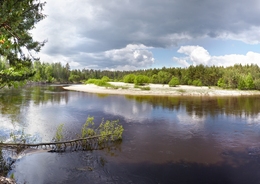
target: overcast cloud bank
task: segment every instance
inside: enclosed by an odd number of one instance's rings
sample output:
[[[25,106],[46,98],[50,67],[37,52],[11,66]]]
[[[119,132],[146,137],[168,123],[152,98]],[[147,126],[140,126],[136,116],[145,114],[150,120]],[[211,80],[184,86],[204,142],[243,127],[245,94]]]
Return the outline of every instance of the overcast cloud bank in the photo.
[[[42,61],[69,63],[72,67],[77,68],[109,69],[130,70],[141,68],[151,68],[155,62],[160,63],[163,67],[163,61],[155,60],[152,50],[158,48],[179,48],[178,52],[188,56],[179,58],[174,57],[174,61],[183,66],[187,66],[191,64],[223,65],[232,64],[240,61],[244,63],[251,62],[250,59],[254,62],[259,58],[259,54],[248,52],[245,56],[234,54],[235,55],[211,56],[206,49],[200,46],[193,46],[189,45],[190,41],[194,41],[205,38],[211,38],[213,43],[215,39],[234,40],[238,40],[250,44],[260,44],[260,22],[258,17],[260,17],[260,1],[256,0],[233,0],[229,1],[221,0],[218,1],[192,0],[185,1],[181,0],[131,0],[112,0],[108,1],[96,0],[78,0],[74,1],[68,0],[47,0],[45,11],[48,17],[37,25],[37,29],[32,31],[37,40],[48,39],[48,42],[40,54]]]

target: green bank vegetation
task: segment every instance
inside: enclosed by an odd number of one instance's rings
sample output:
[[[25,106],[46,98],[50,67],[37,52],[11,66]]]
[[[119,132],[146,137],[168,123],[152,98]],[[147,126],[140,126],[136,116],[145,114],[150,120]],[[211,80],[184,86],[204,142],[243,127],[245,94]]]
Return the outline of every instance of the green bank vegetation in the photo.
[[[164,84],[173,87],[180,85],[207,86],[218,86],[225,89],[257,90],[260,90],[260,70],[259,66],[254,64],[246,65],[237,64],[233,66],[228,67],[206,66],[202,65],[194,66],[190,66],[186,68],[180,68],[174,67],[170,68],[152,69],[129,71],[119,71],[97,70],[88,69],[78,70],[71,70],[69,64],[63,66],[59,63],[50,64],[37,61],[33,63],[32,70],[36,72],[33,76],[29,78],[29,81],[39,82],[62,83],[82,83],[93,84],[110,88],[120,88],[120,87],[111,85],[107,82],[120,82],[131,83],[140,86],[144,86],[149,83],[158,84]]]

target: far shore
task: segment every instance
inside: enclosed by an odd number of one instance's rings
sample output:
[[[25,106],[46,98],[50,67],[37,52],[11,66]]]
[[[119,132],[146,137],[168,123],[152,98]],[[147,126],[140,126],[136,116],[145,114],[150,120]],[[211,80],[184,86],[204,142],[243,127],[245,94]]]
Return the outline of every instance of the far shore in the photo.
[[[260,91],[254,90],[237,90],[235,89],[231,90],[227,89],[223,89],[216,87],[209,87],[203,86],[201,87],[182,85],[174,87],[169,87],[169,85],[155,84],[151,84],[145,85],[150,87],[150,90],[142,90],[139,88],[134,88],[134,84],[130,84],[121,82],[108,82],[114,86],[118,86],[118,89],[115,89],[97,86],[93,84],[72,85],[64,87],[64,89],[69,90],[85,92],[91,93],[102,94],[128,95],[137,95],[137,96],[141,95],[164,96],[243,96],[256,95],[260,95]]]

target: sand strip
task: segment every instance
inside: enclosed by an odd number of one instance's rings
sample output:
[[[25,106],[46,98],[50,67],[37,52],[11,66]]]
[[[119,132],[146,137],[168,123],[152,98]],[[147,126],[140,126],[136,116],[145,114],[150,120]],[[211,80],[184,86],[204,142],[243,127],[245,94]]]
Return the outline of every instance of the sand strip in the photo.
[[[216,87],[204,87],[206,86],[201,87],[181,85],[176,87],[169,87],[168,85],[154,84],[149,84],[150,90],[142,90],[139,88],[134,88],[134,85],[121,82],[110,82],[112,85],[120,87],[117,89],[108,88],[104,87],[100,87],[93,84],[72,85],[70,86],[64,87],[64,89],[69,90],[101,94],[106,94],[129,95],[143,95],[166,96],[239,96],[256,95],[260,95],[260,91],[252,90],[226,90]]]

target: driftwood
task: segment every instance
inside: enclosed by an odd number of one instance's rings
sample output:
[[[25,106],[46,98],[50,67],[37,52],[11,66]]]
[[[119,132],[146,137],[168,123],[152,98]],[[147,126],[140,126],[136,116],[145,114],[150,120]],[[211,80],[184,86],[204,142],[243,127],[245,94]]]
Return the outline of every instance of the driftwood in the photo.
[[[4,147],[21,149],[32,148],[36,148],[41,147],[47,149],[48,147],[51,148],[50,152],[63,151],[65,151],[67,147],[71,147],[71,149],[76,150],[80,149],[85,150],[89,150],[96,149],[104,147],[104,145],[114,141],[112,138],[113,136],[112,134],[109,134],[105,135],[100,135],[83,138],[76,139],[65,141],[56,142],[38,143],[33,144],[23,143],[0,143],[0,147]],[[99,139],[102,138],[104,139]]]

